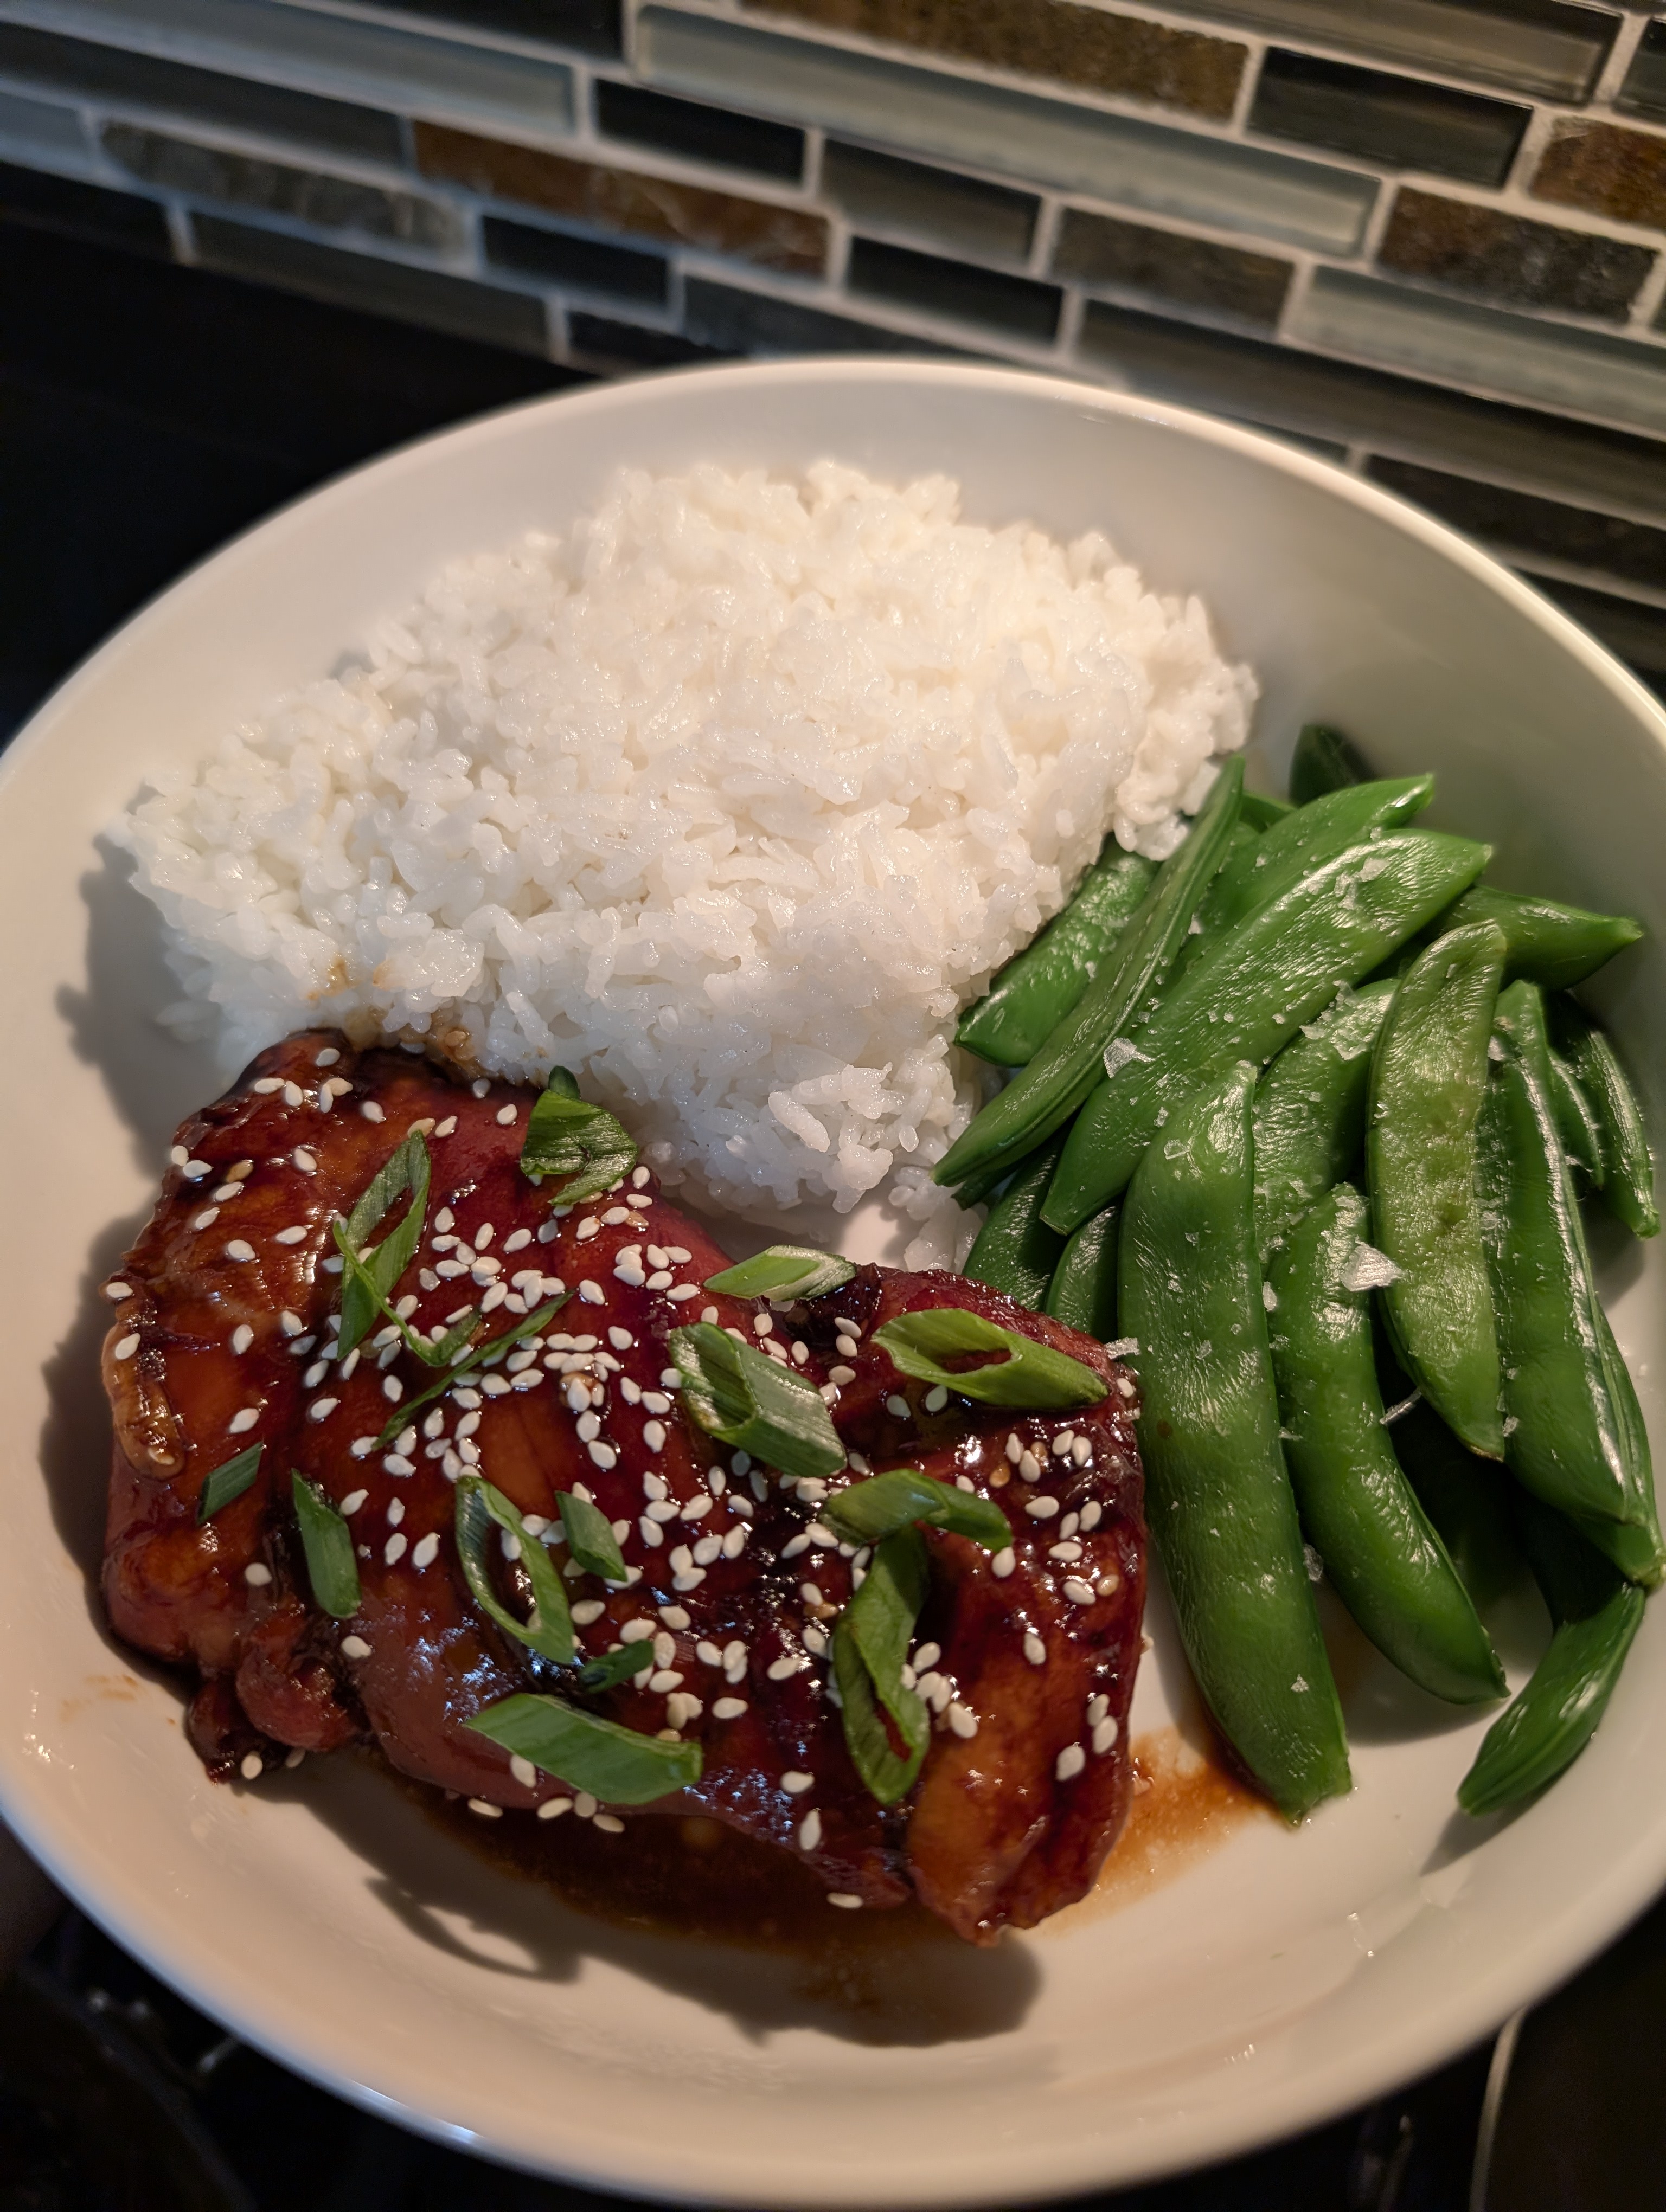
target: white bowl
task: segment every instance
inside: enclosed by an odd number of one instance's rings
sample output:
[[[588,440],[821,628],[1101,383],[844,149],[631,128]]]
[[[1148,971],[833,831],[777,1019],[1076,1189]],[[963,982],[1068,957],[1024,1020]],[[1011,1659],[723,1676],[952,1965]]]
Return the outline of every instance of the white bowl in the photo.
[[[1035,2198],[1196,2164],[1320,2120],[1447,2057],[1568,1973],[1626,1923],[1666,1875],[1666,1607],[1654,1604],[1594,1746],[1562,1784],[1513,1822],[1468,1825],[1450,1807],[1484,1723],[1441,1711],[1375,1667],[1351,1692],[1357,1790],[1294,1832],[1257,1819],[1145,1894],[1092,1904],[988,1954],[935,1945],[873,1952],[840,1983],[780,1958],[656,1938],[581,1919],[540,1889],[489,1870],[363,1771],[322,1761],[255,1790],[210,1787],[182,1740],[178,1693],[106,1641],[94,1586],[108,1434],[94,1358],[105,1317],[94,1290],[143,1217],[174,1121],[216,1087],[211,1070],[153,1025],[168,991],[145,909],[95,841],[149,767],[192,759],[285,686],[325,671],[451,556],[569,520],[626,463],[664,471],[703,459],[792,471],[832,453],[889,477],[950,471],[976,520],[1107,531],[1158,587],[1204,593],[1228,647],[1262,672],[1258,779],[1272,788],[1296,725],[1316,715],[1355,732],[1383,770],[1438,769],[1440,820],[1494,841],[1500,878],[1641,916],[1650,941],[1619,963],[1606,1006],[1652,1109],[1666,1097],[1661,945],[1666,941],[1666,717],[1593,641],[1477,550],[1380,491],[1284,445],[1194,415],[1043,378],[967,366],[818,362],[704,371],[544,401],[451,432],[360,471],[275,518],[181,582],[101,650],[19,736],[0,768],[0,931],[14,957],[9,1200],[15,1248],[3,1291],[7,1542],[0,1554],[0,1804],[22,1838],[86,1910],[203,2008],[313,2078],[443,2139],[621,2190],[735,2203],[925,2204]],[[1610,1239],[1615,1322],[1658,1433],[1661,1257]],[[1158,1722],[1177,1670],[1162,1625],[1139,1712]]]

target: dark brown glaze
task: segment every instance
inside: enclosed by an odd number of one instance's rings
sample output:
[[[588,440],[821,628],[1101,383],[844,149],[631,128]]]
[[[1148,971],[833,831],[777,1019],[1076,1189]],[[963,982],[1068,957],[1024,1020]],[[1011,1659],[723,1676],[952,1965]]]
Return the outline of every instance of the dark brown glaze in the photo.
[[[483,1706],[520,1691],[570,1689],[570,1678],[496,1627],[472,1602],[453,1547],[453,1480],[476,1465],[529,1516],[556,1517],[556,1492],[583,1485],[619,1533],[630,1587],[569,1577],[581,1645],[593,1656],[651,1626],[656,1667],[599,1701],[624,1726],[701,1741],[700,1782],[641,1813],[706,1815],[792,1855],[836,1897],[881,1907],[918,1897],[970,1941],[1033,1923],[1088,1891],[1128,1810],[1126,1721],[1140,1650],[1144,1540],[1133,1382],[1097,1344],[963,1277],[864,1268],[836,1294],[781,1311],[703,1289],[727,1257],[638,1170],[605,1198],[556,1212],[517,1164],[533,1093],[524,1086],[462,1082],[421,1059],[314,1031],[264,1053],[229,1094],[183,1127],[155,1215],[109,1288],[118,1302],[103,1362],[116,1427],[104,1581],[112,1622],[131,1644],[200,1672],[190,1732],[212,1773],[252,1777],[276,1759],[368,1738],[404,1774],[492,1808],[564,1808],[575,1795],[466,1727]],[[827,1637],[866,1560],[815,1518],[824,1485],[781,1485],[696,1429],[666,1379],[668,1332],[700,1317],[737,1330],[822,1387],[855,1473],[908,1464],[998,1499],[1012,1528],[1007,1553],[934,1532],[933,1589],[916,1638],[936,1726],[919,1784],[903,1806],[880,1808],[856,1777],[827,1683]],[[331,1231],[412,1126],[424,1128],[434,1166],[424,1241],[401,1288],[423,1330],[489,1297],[494,1333],[562,1291],[570,1295],[535,1347],[422,1411],[386,1450],[374,1439],[432,1375],[398,1346],[330,1360],[328,1318],[339,1302]],[[903,1379],[870,1337],[899,1312],[956,1304],[1064,1349],[1106,1378],[1107,1397],[1082,1414],[1021,1418]],[[359,1556],[361,1611],[337,1624],[313,1606],[294,1528],[290,1468],[314,1480],[350,1520]],[[267,1447],[253,1487],[198,1527],[196,1500],[210,1471],[254,1442]],[[524,1574],[504,1564],[503,1597],[525,1607]]]

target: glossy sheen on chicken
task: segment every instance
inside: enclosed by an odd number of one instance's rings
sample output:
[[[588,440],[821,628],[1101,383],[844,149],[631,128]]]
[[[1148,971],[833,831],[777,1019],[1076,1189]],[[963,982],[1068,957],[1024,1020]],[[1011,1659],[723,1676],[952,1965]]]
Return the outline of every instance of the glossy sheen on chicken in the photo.
[[[286,1754],[370,1739],[405,1773],[481,1802],[524,1812],[574,1794],[465,1726],[483,1706],[522,1690],[571,1691],[571,1678],[493,1626],[471,1601],[453,1544],[454,1480],[475,1467],[529,1516],[555,1516],[555,1492],[583,1486],[614,1523],[631,1579],[626,1589],[569,1577],[580,1643],[590,1656],[652,1628],[655,1668],[595,1702],[624,1726],[701,1741],[700,1783],[623,1819],[699,1810],[803,1858],[836,1898],[879,1908],[916,1894],[971,1941],[1034,1923],[1089,1890],[1125,1816],[1130,1786],[1126,1722],[1140,1651],[1145,1550],[1133,1382],[1098,1345],[962,1277],[866,1267],[836,1293],[781,1311],[703,1289],[727,1257],[637,1170],[608,1196],[559,1214],[517,1164],[534,1093],[521,1086],[465,1083],[402,1051],[354,1052],[338,1034],[313,1032],[264,1053],[228,1095],[183,1127],[155,1215],[107,1289],[115,1313],[103,1358],[116,1427],[104,1581],[112,1623],[131,1644],[197,1671],[189,1731],[211,1773],[251,1779]],[[670,1330],[702,1316],[741,1332],[820,1386],[855,1468],[911,1465],[995,1498],[1011,1521],[1012,1546],[994,1557],[955,1534],[931,1533],[932,1588],[915,1639],[934,1730],[919,1782],[900,1806],[880,1808],[856,1776],[828,1686],[828,1635],[864,1560],[815,1517],[822,1485],[788,1485],[712,1442],[682,1410],[665,1344]],[[332,1220],[346,1213],[410,1128],[424,1130],[434,1164],[423,1242],[403,1284],[421,1329],[484,1301],[494,1332],[564,1291],[571,1295],[540,1340],[416,1416],[386,1450],[373,1446],[399,1405],[432,1376],[398,1345],[332,1358]],[[1082,1413],[1018,1418],[902,1378],[871,1336],[896,1314],[945,1304],[964,1306],[1067,1351],[1106,1378],[1106,1398]],[[349,1521],[359,1558],[361,1612],[337,1622],[313,1604],[289,1502],[292,1467],[314,1480]],[[199,1527],[198,1496],[210,1470],[264,1441],[256,1484]],[[502,1565],[504,1601],[526,1607],[520,1569]]]

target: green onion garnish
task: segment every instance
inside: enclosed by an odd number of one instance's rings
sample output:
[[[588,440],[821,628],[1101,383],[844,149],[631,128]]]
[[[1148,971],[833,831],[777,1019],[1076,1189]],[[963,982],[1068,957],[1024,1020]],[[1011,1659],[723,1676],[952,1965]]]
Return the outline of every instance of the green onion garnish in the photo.
[[[254,1483],[264,1446],[258,1442],[210,1471],[205,1478],[198,1498],[196,1518],[200,1526],[244,1492]]]
[[[698,1781],[702,1765],[701,1747],[694,1742],[673,1743],[638,1733],[544,1695],[522,1692],[488,1706],[466,1725],[560,1780],[607,1803],[633,1805],[652,1802]]]
[[[577,1678],[580,1687],[587,1692],[597,1692],[611,1687],[642,1672],[654,1662],[652,1642],[640,1639],[586,1662],[581,1668]]]
[[[1012,1542],[1012,1529],[1006,1516],[994,1502],[910,1468],[898,1468],[864,1480],[827,1498],[818,1509],[820,1517],[843,1539],[856,1545],[876,1542],[918,1522],[960,1534],[991,1551],[1000,1551]]]
[[[380,1432],[374,1449],[380,1451],[408,1425],[414,1413],[483,1367],[496,1365],[518,1341],[541,1331],[572,1294],[565,1293],[528,1315],[509,1329],[469,1351],[455,1352],[447,1371],[413,1398],[404,1401]],[[477,1324],[473,1319],[460,1324],[446,1341],[452,1342],[464,1328],[471,1328]]]
[[[895,1804],[914,1784],[929,1740],[929,1718],[922,1699],[903,1684],[902,1671],[928,1584],[925,1541],[910,1528],[886,1538],[877,1548],[866,1577],[834,1628],[831,1653],[847,1746],[865,1786],[880,1804]],[[904,1748],[899,1754],[885,1722],[888,1715]]]
[[[705,1279],[705,1289],[743,1297],[764,1297],[784,1303],[818,1297],[851,1280],[856,1271],[853,1264],[840,1257],[804,1246],[775,1245]]]
[[[360,1323],[359,1316],[368,1303],[372,1322],[379,1312],[399,1334],[407,1350],[426,1364],[437,1367],[450,1364],[467,1343],[478,1322],[478,1313],[473,1308],[454,1328],[438,1339],[424,1338],[396,1310],[381,1285],[376,1266],[387,1245],[373,1251],[368,1262],[360,1259],[353,1247],[348,1226],[338,1219],[332,1225],[332,1234],[344,1263],[343,1326],[345,1332],[350,1305],[360,1338],[370,1323]],[[396,1273],[389,1288],[398,1280]]]
[[[471,1595],[481,1609],[501,1627],[556,1664],[571,1664],[576,1648],[566,1593],[560,1577],[539,1540],[527,1531],[520,1512],[507,1496],[483,1478],[465,1474],[456,1482],[455,1533],[459,1554]],[[533,1608],[530,1620],[520,1621],[497,1597],[486,1552],[494,1524],[516,1539],[521,1561],[532,1585]]]
[[[292,1496],[308,1576],[315,1601],[325,1612],[339,1620],[354,1616],[361,1607],[361,1586],[351,1534],[344,1520],[318,1486],[292,1469]]]
[[[556,1494],[569,1553],[584,1571],[612,1583],[623,1584],[628,1577],[625,1565],[609,1520],[593,1503],[565,1492]]]
[[[897,1317],[873,1332],[873,1340],[884,1348],[900,1373],[982,1402],[1032,1411],[1058,1411],[1097,1403],[1107,1395],[1107,1384],[1085,1364],[1018,1332],[1008,1330],[960,1307],[927,1308]],[[1006,1355],[973,1368],[950,1370],[940,1364],[941,1359],[980,1352]]]
[[[552,1068],[546,1087],[532,1108],[519,1164],[528,1176],[568,1178],[553,1194],[558,1205],[572,1205],[605,1192],[630,1170],[637,1158],[637,1146],[616,1117],[604,1108],[580,1099],[575,1078],[563,1067]]]
[[[413,1129],[396,1149],[352,1208],[344,1226],[337,1226],[336,1239],[346,1261],[342,1295],[339,1355],[345,1357],[365,1336],[417,1250],[424,1220],[431,1175],[429,1158],[423,1133]],[[368,1241],[395,1200],[409,1188],[413,1199],[403,1218],[386,1239],[360,1259]]]
[[[844,1467],[847,1457],[818,1389],[806,1378],[740,1342],[714,1324],[696,1323],[672,1330],[666,1340],[671,1359],[682,1375],[685,1405],[700,1428],[793,1478],[824,1477]]]

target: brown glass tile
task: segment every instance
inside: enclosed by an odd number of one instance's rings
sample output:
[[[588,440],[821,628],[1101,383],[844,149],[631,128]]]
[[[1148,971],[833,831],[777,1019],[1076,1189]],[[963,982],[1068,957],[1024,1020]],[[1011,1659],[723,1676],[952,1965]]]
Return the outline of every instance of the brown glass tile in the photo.
[[[380,4],[391,12],[448,22],[465,31],[489,29],[533,40],[548,41],[599,55],[613,56],[621,52],[620,0],[380,0]]]
[[[196,258],[201,265],[320,300],[539,356],[547,354],[547,330],[543,301],[533,295],[307,240],[217,216],[198,214],[191,218]]]
[[[805,139],[803,131],[793,126],[673,96],[641,87],[598,80],[594,88],[597,125],[605,134],[691,159],[707,161],[792,182],[800,181],[803,173]]]
[[[1278,319],[1292,273],[1292,265],[1283,260],[1074,209],[1065,211],[1054,257],[1054,273],[1091,283],[1107,283],[1256,324],[1272,326]]]
[[[399,126],[395,117],[367,107],[10,23],[0,25],[0,71],[11,77],[87,94],[143,106],[350,155],[398,161],[404,158]]]
[[[1058,288],[1030,278],[990,270],[870,239],[856,238],[851,241],[847,279],[849,290],[910,309],[976,323],[1016,337],[1043,343],[1050,342],[1056,331],[1061,296]]]
[[[1383,266],[1400,274],[1448,284],[1505,304],[1547,307],[1616,320],[1622,319],[1655,261],[1649,248],[1515,216],[1492,207],[1462,203],[1408,186],[1397,196],[1377,258]]]
[[[1543,154],[1529,188],[1535,197],[1631,222],[1666,228],[1666,139],[1610,124],[1581,120],[1559,123]]]
[[[1485,185],[1497,186],[1505,181],[1530,112],[1525,107],[1447,88],[1427,81],[1274,48],[1265,58],[1250,120],[1252,130],[1391,167],[1408,167]]]
[[[423,247],[447,248],[458,243],[462,228],[451,209],[413,194],[231,153],[125,124],[106,124],[100,135],[105,153],[131,174],[163,190],[287,216],[322,228],[352,230]]]
[[[820,216],[716,190],[512,144],[439,125],[418,122],[414,128],[419,167],[431,178],[458,183],[483,194],[535,207],[602,228],[740,256],[764,266],[794,273],[819,273],[826,264],[827,225]]]
[[[1051,78],[1087,90],[1158,104],[1220,121],[1231,117],[1248,55],[1244,46],[1198,31],[1177,29],[1064,0],[746,0],[750,6],[836,29],[982,63],[1016,73]]]
[[[922,234],[938,243],[979,254],[1024,258],[1029,252],[1040,203],[1035,196],[903,158],[830,140],[824,151],[821,187],[853,221]]]
[[[172,248],[165,213],[155,201],[137,194],[111,189],[0,161],[0,222],[170,258]]]
[[[1365,471],[1374,479],[1470,535],[1519,556],[1547,558],[1609,574],[1619,580],[1654,588],[1666,587],[1666,530],[1402,461],[1374,457]]]

